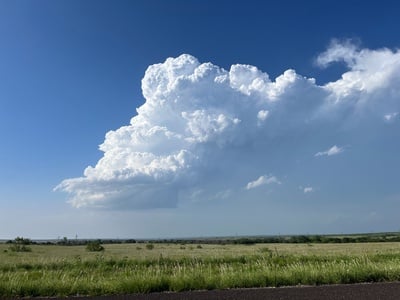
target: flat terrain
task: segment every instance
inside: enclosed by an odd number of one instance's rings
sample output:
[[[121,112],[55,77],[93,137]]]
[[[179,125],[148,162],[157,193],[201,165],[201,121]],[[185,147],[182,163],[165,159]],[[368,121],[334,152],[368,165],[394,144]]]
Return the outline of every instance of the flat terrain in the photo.
[[[356,256],[379,254],[400,254],[400,242],[386,242],[384,243],[313,244],[271,244],[235,245],[229,244],[225,245],[203,244],[155,244],[152,250],[147,249],[147,244],[140,243],[128,244],[105,244],[105,252],[89,252],[85,251],[85,246],[38,245],[30,245],[32,252],[27,252],[15,253],[8,251],[9,245],[5,244],[0,244],[0,265],[6,262],[11,263],[37,263],[64,260],[72,260],[78,258],[85,260],[95,259],[101,257],[105,259],[135,259],[140,260],[157,259],[161,257],[175,259],[192,257],[199,258],[207,258],[211,257],[215,258],[248,256],[263,253],[267,249],[274,254],[286,255],[319,256],[358,255]]]
[[[111,295],[131,295],[140,299],[188,299],[186,298],[151,298],[155,297],[198,297],[206,299],[235,299],[236,295],[242,300],[249,293],[249,299],[257,299],[258,295],[263,298],[270,293],[278,293],[274,299],[283,299],[279,293],[322,293],[327,288],[332,293],[338,293],[342,290],[352,289],[353,285],[337,286],[337,284],[352,284],[364,282],[394,282],[400,280],[400,243],[390,243],[324,244],[265,244],[243,245],[171,244],[104,244],[105,252],[89,252],[82,246],[30,245],[32,252],[12,252],[7,244],[0,244],[0,297],[51,296],[49,297],[88,295],[92,296]],[[282,286],[318,286],[309,291],[305,287],[296,292],[291,288],[287,289]],[[369,285],[363,285],[349,292],[353,294],[362,293]],[[398,284],[391,284],[387,289],[398,294]],[[380,294],[380,285],[371,284]],[[186,292],[194,290],[209,290],[204,292]],[[333,287],[324,287],[327,283]],[[180,292],[175,294],[169,292]]]

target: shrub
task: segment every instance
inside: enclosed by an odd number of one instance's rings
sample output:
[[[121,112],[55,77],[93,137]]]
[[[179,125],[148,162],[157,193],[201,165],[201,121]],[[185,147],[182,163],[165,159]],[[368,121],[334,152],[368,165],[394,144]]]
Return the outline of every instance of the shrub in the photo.
[[[154,245],[152,244],[146,244],[146,249],[150,250],[154,249]]]
[[[32,250],[31,248],[25,245],[18,244],[14,244],[9,247],[9,249],[10,251],[15,252],[31,252]]]
[[[32,244],[32,241],[30,239],[21,237],[16,237],[13,242],[12,240],[11,243],[15,244],[28,245]]]
[[[12,244],[9,248],[10,251],[15,252],[30,252],[32,251],[30,247],[26,246],[32,243],[31,242],[30,239],[26,239],[22,237],[17,237],[10,243]]]
[[[88,242],[88,244],[86,246],[86,250],[92,252],[98,252],[103,251],[105,250],[103,246],[101,245],[100,241],[90,241],[92,242]]]

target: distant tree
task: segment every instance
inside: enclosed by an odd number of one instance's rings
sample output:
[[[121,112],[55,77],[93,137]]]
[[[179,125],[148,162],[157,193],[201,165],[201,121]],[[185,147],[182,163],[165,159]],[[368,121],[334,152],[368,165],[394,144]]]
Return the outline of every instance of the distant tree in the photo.
[[[123,241],[125,242],[123,243],[136,243],[136,240],[134,239],[128,239]]]
[[[30,245],[32,243],[30,239],[28,239],[21,237],[16,237],[9,248],[10,251],[15,252],[31,252],[32,250],[31,248],[26,245]]]
[[[58,239],[57,244],[60,245],[68,245],[69,243],[68,238],[64,236],[62,239]]]
[[[21,237],[17,237],[14,239],[14,243],[17,244],[28,245],[32,244],[32,241],[30,239]]]

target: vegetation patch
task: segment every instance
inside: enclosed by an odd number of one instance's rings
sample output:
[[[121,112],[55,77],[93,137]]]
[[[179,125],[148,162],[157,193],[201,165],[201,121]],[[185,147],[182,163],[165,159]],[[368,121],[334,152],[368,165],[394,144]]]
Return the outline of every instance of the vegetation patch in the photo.
[[[154,249],[154,245],[152,244],[146,244],[146,249],[150,250]]]
[[[92,241],[87,243],[86,248],[87,251],[94,252],[100,252],[105,250],[103,246],[102,247],[101,242],[97,240],[98,241]]]
[[[27,245],[30,245],[32,240],[21,237],[18,237],[13,240],[15,241],[11,241],[8,243],[12,245],[9,246],[9,250],[12,252],[30,252],[33,250]]]

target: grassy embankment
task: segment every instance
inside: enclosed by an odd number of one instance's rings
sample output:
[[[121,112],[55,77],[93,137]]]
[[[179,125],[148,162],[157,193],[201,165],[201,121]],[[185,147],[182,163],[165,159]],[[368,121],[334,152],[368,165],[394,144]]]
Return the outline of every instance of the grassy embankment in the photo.
[[[91,253],[86,251],[84,246],[31,245],[32,252],[20,253],[10,252],[7,245],[0,243],[0,296],[51,296],[141,293],[160,291],[177,291],[201,289],[220,289],[225,288],[279,286],[307,284],[307,285],[400,280],[400,243],[366,243],[362,244],[271,244],[241,245],[179,245],[155,244],[153,249],[149,249],[143,244],[121,244],[105,245],[105,251],[101,253]]]

